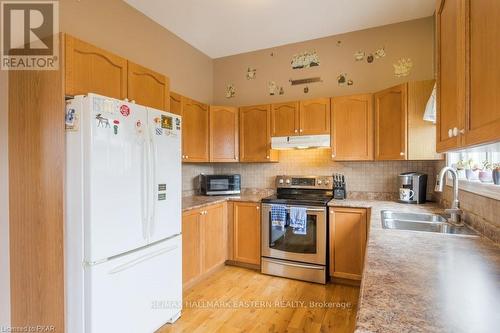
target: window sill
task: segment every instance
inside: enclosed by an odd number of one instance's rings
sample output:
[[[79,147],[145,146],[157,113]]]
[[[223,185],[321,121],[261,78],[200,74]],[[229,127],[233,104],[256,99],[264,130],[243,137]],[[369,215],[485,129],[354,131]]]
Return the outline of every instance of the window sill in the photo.
[[[459,179],[459,189],[465,191],[480,195],[486,197],[497,200],[500,200],[500,185],[495,185],[492,183],[483,183],[479,181],[470,181],[462,179]],[[447,186],[452,187],[452,180],[449,178],[447,181]]]

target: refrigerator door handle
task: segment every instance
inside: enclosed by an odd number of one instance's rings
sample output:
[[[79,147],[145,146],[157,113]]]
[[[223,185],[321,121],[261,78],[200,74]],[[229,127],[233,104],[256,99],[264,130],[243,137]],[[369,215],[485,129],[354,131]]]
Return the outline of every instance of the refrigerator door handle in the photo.
[[[149,155],[148,151],[147,140],[142,141],[142,153],[143,159],[141,173],[141,188],[142,192],[141,201],[141,214],[142,230],[143,238],[147,241],[148,235],[147,229],[148,219],[148,213],[147,209],[148,205],[148,176],[147,172],[149,171],[148,167],[149,163]]]
[[[149,235],[152,237],[154,233],[155,220],[156,216],[156,192],[157,194],[156,187],[158,186],[157,181],[156,174],[157,152],[157,148],[152,138],[150,142],[152,153],[152,160],[150,164],[151,174],[152,174],[151,181],[151,194],[152,198],[151,205],[151,212],[149,230]]]
[[[142,262],[146,261],[163,254],[174,250],[178,248],[178,245],[173,245],[145,255],[139,257],[131,261],[118,266],[112,269],[107,273],[110,274],[115,274],[130,268]]]

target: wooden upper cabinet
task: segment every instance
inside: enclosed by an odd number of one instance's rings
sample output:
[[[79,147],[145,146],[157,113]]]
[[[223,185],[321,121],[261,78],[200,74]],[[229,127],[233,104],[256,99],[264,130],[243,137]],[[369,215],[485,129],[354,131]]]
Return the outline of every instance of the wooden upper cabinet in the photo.
[[[234,253],[233,257],[234,261],[252,264],[256,265],[260,265],[261,255],[261,240],[260,203],[234,202],[233,248]]]
[[[127,98],[127,60],[111,53],[65,34],[65,91],[66,95],[78,95],[82,94],[95,93],[114,98],[121,99]]]
[[[210,106],[209,120],[210,126],[209,132],[210,138],[210,162],[239,162],[239,141],[238,137],[239,115],[238,108],[234,107],[218,106]]]
[[[375,160],[405,160],[407,155],[407,84],[397,85],[374,94],[375,106]]]
[[[133,100],[138,104],[151,107],[157,109],[166,111],[170,111],[169,79],[165,76],[149,69],[129,61],[128,64],[128,99]]]
[[[469,35],[467,39],[469,53],[469,70],[470,78],[469,82],[470,96],[469,110],[465,125],[464,145],[468,146],[500,140],[500,97],[499,93],[500,87],[500,44],[499,40],[500,30],[500,1],[482,0],[468,0],[467,4],[469,23]]]
[[[259,105],[255,106],[248,106],[240,108],[240,162],[266,162],[277,161],[278,156],[277,152],[271,150],[271,139],[270,132],[271,114],[270,105]]]
[[[336,208],[330,208],[330,226],[329,230],[330,250],[330,276],[356,280],[361,280],[363,268],[367,234],[367,210],[356,208]]]
[[[271,136],[289,136],[298,135],[299,131],[299,102],[289,102],[285,103],[271,104]]]
[[[183,149],[182,160],[185,162],[209,162],[209,106],[186,97],[182,97],[182,102],[182,151]]]
[[[461,138],[459,134],[461,128],[463,128],[463,122],[465,118],[465,37],[464,0],[443,0],[437,1],[436,18],[437,60],[438,79],[437,82],[437,141],[436,145],[439,152],[459,147]],[[491,68],[485,62],[481,65],[487,73]],[[489,58],[487,63],[496,60],[497,56],[493,56],[493,58]],[[486,86],[483,81],[481,85],[482,90]],[[490,3],[492,1],[482,1]]]
[[[179,94],[171,91],[170,94],[170,112],[178,115],[182,115],[182,95]]]
[[[408,116],[408,160],[435,160],[442,159],[442,155],[436,152],[436,124],[423,120],[426,106],[434,88],[435,80],[428,80],[424,81],[416,81],[408,82],[408,104],[407,108]]]
[[[373,160],[374,156],[373,151],[373,140],[374,134],[373,119],[374,115],[373,108],[373,94],[364,94],[362,95],[336,97],[331,99],[332,117],[331,132],[332,130],[332,159],[337,160]]]
[[[300,101],[299,123],[299,134],[304,135],[330,134],[330,98],[319,98],[316,99]]]

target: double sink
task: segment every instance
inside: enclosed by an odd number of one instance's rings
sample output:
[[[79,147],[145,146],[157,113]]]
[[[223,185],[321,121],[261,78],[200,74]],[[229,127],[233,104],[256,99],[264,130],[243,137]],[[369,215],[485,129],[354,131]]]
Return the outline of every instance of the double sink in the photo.
[[[465,235],[473,236],[477,234],[472,230],[464,226],[457,226],[450,224],[444,216],[436,214],[415,213],[403,212],[397,212],[388,210],[384,210],[381,212],[382,222],[382,227],[385,229],[393,229],[415,231],[430,232],[446,234]]]

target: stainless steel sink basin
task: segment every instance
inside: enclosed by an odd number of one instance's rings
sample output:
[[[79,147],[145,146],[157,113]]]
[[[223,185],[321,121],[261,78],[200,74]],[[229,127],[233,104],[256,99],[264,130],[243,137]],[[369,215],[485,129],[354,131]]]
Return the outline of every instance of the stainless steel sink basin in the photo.
[[[409,221],[429,222],[433,223],[438,222],[447,222],[446,218],[440,215],[435,214],[413,213],[404,212],[382,211],[382,219],[391,219]]]
[[[444,216],[433,214],[407,213],[403,212],[382,211],[382,227],[385,229],[391,229],[415,231],[462,235],[477,235],[474,231],[466,227],[459,227],[449,224]]]

